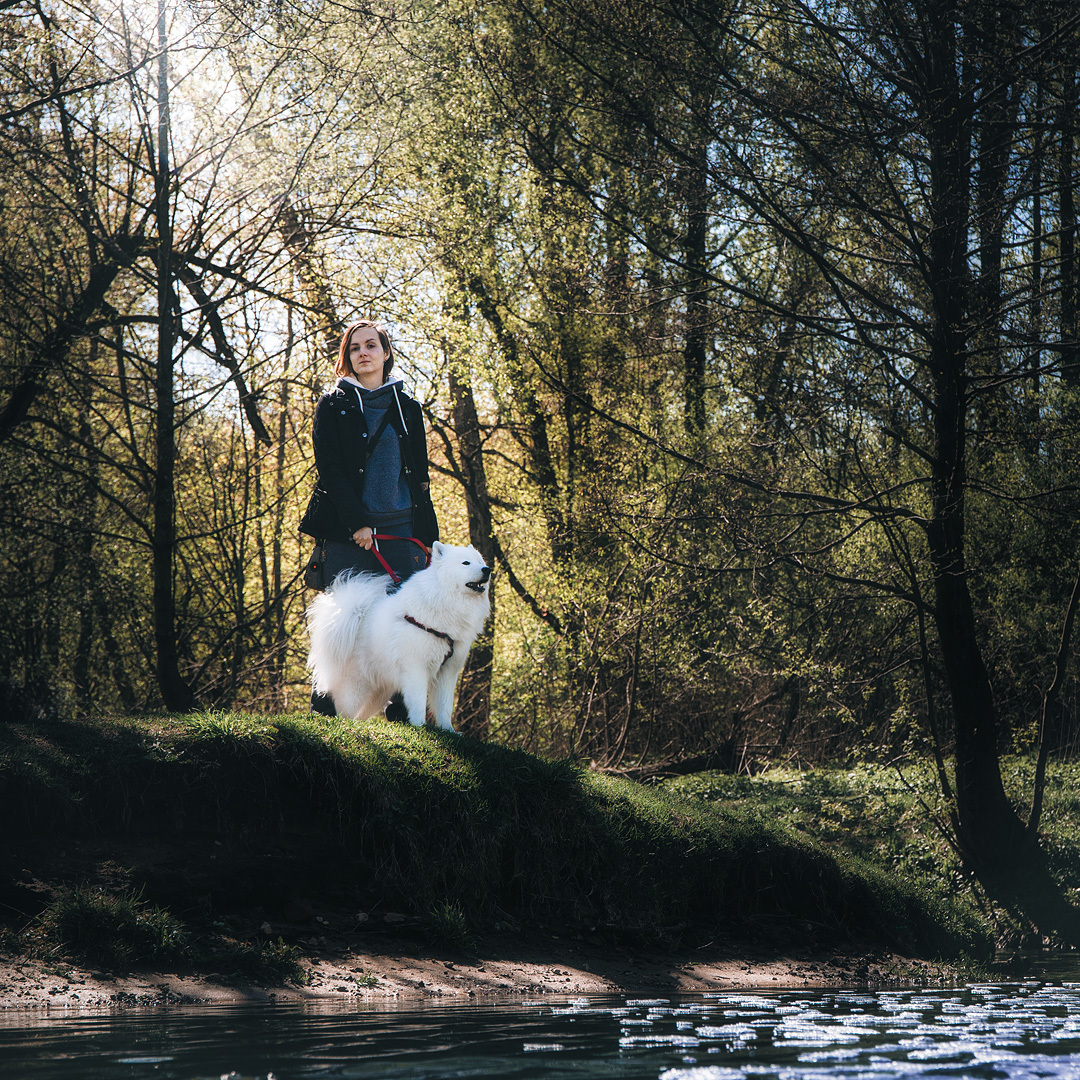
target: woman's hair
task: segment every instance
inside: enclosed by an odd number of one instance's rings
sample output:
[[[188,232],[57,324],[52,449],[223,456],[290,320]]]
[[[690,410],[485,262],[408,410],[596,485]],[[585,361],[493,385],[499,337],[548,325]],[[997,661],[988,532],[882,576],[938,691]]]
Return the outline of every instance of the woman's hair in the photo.
[[[339,349],[339,354],[335,368],[335,377],[342,378],[356,376],[350,364],[348,354],[349,342],[354,331],[366,328],[373,328],[377,332],[382,346],[388,355],[383,368],[383,381],[389,376],[394,364],[394,355],[388,332],[384,325],[372,320],[359,320],[350,325],[345,331]]]

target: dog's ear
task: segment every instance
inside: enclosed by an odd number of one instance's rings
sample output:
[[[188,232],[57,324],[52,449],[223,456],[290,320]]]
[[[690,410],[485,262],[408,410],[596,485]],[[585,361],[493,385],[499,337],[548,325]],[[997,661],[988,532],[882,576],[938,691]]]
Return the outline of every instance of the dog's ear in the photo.
[[[436,540],[432,544],[432,561],[439,559],[443,556],[444,550],[444,546],[440,541]]]

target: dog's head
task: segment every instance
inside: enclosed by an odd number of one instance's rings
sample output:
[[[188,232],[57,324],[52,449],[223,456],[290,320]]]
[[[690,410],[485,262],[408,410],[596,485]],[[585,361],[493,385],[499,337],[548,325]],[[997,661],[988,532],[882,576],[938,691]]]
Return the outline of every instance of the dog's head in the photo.
[[[472,546],[458,547],[435,541],[432,547],[432,567],[436,568],[442,579],[481,595],[485,593],[492,572],[478,551]]]

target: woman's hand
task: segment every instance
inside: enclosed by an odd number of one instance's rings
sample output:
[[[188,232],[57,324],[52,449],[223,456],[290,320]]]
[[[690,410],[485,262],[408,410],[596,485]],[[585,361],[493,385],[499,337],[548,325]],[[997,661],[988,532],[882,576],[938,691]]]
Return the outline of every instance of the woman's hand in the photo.
[[[373,543],[373,530],[369,527],[365,526],[357,530],[352,536],[352,540],[358,545],[366,550],[370,550]]]

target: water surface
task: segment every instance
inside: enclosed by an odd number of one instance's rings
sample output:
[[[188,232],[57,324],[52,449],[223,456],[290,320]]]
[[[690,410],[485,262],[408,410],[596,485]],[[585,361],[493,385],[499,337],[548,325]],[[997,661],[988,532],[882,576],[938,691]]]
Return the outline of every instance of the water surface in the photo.
[[[827,1078],[1049,1078],[1080,1080],[1080,983],[981,984],[952,990],[738,992],[650,998],[601,997],[461,1003],[188,1007],[114,1014],[0,1014],[0,1076],[5,1080],[221,1080],[325,1078],[551,1078],[604,1077],[658,1080],[820,1080]]]

